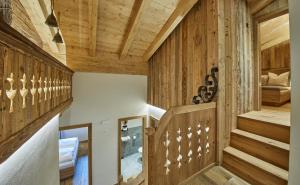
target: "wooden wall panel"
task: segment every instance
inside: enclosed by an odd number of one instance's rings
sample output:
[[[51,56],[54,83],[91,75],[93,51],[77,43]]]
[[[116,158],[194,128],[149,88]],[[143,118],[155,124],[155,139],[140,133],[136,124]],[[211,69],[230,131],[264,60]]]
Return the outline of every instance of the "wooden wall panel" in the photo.
[[[149,61],[149,76],[148,99],[149,103],[155,106],[167,109],[173,106],[192,104],[192,97],[197,94],[198,87],[204,83],[204,79],[206,74],[210,73],[210,68],[218,63],[217,58],[218,54],[217,31],[217,4],[215,0],[204,0],[198,2],[162,45],[156,52]],[[210,25],[206,24],[211,21]]]
[[[12,21],[11,26],[23,35],[29,39],[40,47],[43,48],[43,44],[42,40],[38,34],[37,31],[32,23],[30,18],[25,9],[22,5],[20,1],[21,0],[11,0],[12,12]]]
[[[0,90],[1,94],[0,99],[1,100],[0,103],[0,129],[3,129],[4,128],[3,115],[4,106],[3,102],[3,98],[2,94],[4,93],[3,88],[3,83],[0,83]],[[5,50],[5,48],[0,47],[0,66],[3,66],[4,64]],[[5,69],[0,67],[0,82],[3,82],[4,70]],[[4,132],[1,131],[0,134],[0,141],[2,141],[4,137]]]
[[[6,159],[53,117],[64,109],[72,102],[71,88],[73,71],[68,68],[15,30],[0,20],[0,74],[1,81],[0,86],[1,90],[0,131],[0,163]],[[49,79],[52,78],[52,85],[51,92],[55,95],[55,104],[52,104],[53,95],[51,98],[47,95],[50,90]],[[55,76],[50,76],[52,71],[56,71]],[[67,98],[62,97],[64,92],[67,96]],[[67,77],[66,82],[63,76]]]
[[[288,41],[284,42],[274,46],[261,51],[261,61],[262,71],[268,70],[271,69],[275,69],[290,68],[290,43],[291,42]]]
[[[224,148],[229,145],[230,137],[230,133],[232,129],[236,128],[237,115],[250,111],[254,109],[254,96],[255,92],[254,85],[254,70],[255,66],[253,60],[252,29],[253,27],[251,14],[248,6],[246,0],[218,0],[217,18],[218,32],[217,31],[218,39],[218,51],[219,85],[217,113],[218,127],[218,162],[222,163],[222,153]]]
[[[255,66],[253,58],[252,29],[252,16],[245,0],[223,0],[219,1],[207,0],[202,0],[194,6],[194,7],[149,61],[148,102],[152,105],[167,109],[173,106],[192,104],[192,98],[197,92],[198,87],[203,84],[204,78],[212,65],[218,66],[219,70],[218,114],[218,161],[222,162],[222,150],[229,144],[230,134],[231,130],[236,127],[237,115],[253,110],[255,107],[255,90],[254,85],[255,77],[254,72]]]

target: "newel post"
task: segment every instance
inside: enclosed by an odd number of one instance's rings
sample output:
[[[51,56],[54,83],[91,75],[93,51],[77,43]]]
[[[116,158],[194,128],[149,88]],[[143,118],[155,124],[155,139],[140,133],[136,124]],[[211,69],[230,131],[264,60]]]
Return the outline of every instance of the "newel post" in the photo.
[[[1,0],[0,3],[0,21],[3,21],[7,23],[7,24],[11,24],[12,20],[12,11],[11,0]]]
[[[145,128],[146,146],[146,151],[145,170],[145,185],[153,185],[155,184],[154,179],[155,181],[155,172],[156,174],[155,165],[155,160],[156,162],[155,155],[155,133],[155,128],[151,127],[147,128]]]

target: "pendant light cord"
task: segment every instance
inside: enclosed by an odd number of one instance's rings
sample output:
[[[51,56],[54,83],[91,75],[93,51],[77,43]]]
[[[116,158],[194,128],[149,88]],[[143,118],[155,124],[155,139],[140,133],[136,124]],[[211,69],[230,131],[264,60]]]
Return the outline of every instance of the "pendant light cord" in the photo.
[[[51,0],[51,11],[54,11],[54,0]]]

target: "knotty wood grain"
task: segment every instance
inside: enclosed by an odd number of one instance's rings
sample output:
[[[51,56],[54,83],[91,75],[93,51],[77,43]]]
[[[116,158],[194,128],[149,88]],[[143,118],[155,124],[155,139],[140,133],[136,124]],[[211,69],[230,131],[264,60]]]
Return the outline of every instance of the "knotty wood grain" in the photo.
[[[55,91],[56,93],[52,92],[52,98],[45,99],[45,93],[43,88],[45,88],[45,80],[50,78],[61,81],[63,80],[63,76],[66,75],[68,83],[71,85],[73,71],[62,64],[57,60],[48,54],[28,39],[26,38],[11,27],[0,21],[0,75],[2,80],[0,84],[1,92],[1,109],[0,114],[1,118],[0,127],[0,164],[5,160],[52,118],[57,114],[65,109],[72,101],[71,89],[68,90],[66,99],[62,95],[62,83],[59,83],[60,88]],[[25,87],[28,91],[25,101],[26,107],[23,107],[23,99],[21,95],[20,90],[23,86],[20,80],[24,74],[26,77],[26,83]],[[8,97],[7,92],[10,90],[11,86],[7,79],[8,77],[13,78],[12,89],[16,91],[16,93],[13,99],[13,104],[11,107],[11,101]],[[42,88],[41,95],[37,91],[34,97],[34,104],[32,103],[33,97],[30,91],[33,87],[31,80],[35,77],[35,88]],[[54,94],[57,94],[53,104]],[[52,75],[51,71],[56,71]],[[38,83],[40,78],[42,82]],[[49,88],[49,84],[47,84],[47,88]]]
[[[263,72],[272,69],[280,69],[284,68],[285,69],[290,68],[290,45],[289,41],[286,41],[279,44],[266,49],[261,51],[261,62],[262,70]]]
[[[218,61],[217,60],[218,53],[217,32],[218,26],[216,22],[217,19],[216,0],[206,0],[197,3],[186,16],[183,20],[171,34],[156,52],[149,61],[149,79],[148,100],[150,104],[166,109],[167,109],[173,106],[192,104],[192,97],[197,94],[198,87],[204,83],[204,79],[206,74],[210,73],[210,69],[213,65],[217,66]],[[208,22],[213,22],[209,26]]]

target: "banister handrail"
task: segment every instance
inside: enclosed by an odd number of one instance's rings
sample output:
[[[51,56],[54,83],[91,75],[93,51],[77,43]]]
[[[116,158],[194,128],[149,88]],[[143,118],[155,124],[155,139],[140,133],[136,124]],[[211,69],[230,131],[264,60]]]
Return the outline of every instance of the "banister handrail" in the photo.
[[[159,121],[158,127],[156,131],[157,132],[151,133],[155,135],[154,136],[155,142],[154,140],[155,152],[157,149],[158,144],[159,146],[159,140],[161,136],[162,136],[168,125],[170,120],[172,119],[172,117],[178,114],[182,114],[190,112],[205,110],[209,109],[216,108],[216,102],[211,102],[209,103],[208,103],[192,105],[179,106],[171,107],[162,117]]]

